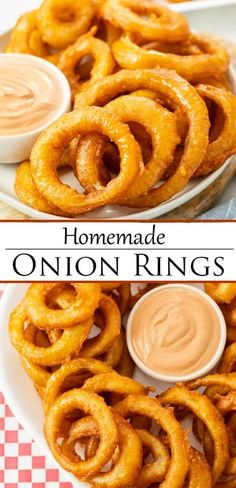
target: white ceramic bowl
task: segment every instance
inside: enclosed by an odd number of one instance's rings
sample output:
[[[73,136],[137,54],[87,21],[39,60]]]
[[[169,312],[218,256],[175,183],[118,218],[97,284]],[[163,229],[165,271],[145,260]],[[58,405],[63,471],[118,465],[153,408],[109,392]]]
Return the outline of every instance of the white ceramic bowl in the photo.
[[[0,163],[16,163],[28,159],[30,155],[33,145],[40,134],[49,124],[41,124],[38,128],[31,131],[15,135],[0,135]],[[38,63],[39,68],[45,66],[52,74],[56,78],[57,86],[60,86],[62,95],[58,107],[58,109],[50,121],[51,123],[62,115],[70,110],[71,106],[71,92],[69,84],[65,76],[57,67],[45,60],[35,56],[25,54],[7,53],[0,53],[0,69],[2,64],[7,58],[8,62],[19,63],[23,60],[30,62],[33,57],[34,63]]]
[[[140,298],[132,310],[128,318],[126,333],[128,349],[136,365],[147,375],[161,381],[174,383],[179,382],[185,382],[204,376],[216,366],[220,359],[224,350],[226,342],[226,326],[224,317],[217,303],[208,295],[202,290],[187,284],[170,284],[161,286],[150,291]],[[215,311],[218,317],[220,326],[220,340],[214,355],[210,361],[202,368],[187,375],[179,376],[164,375],[148,367],[139,357],[134,349],[131,337],[132,324],[134,315],[138,312],[139,307],[141,303],[147,300],[150,295],[158,295],[158,293],[164,289],[169,289],[171,288],[180,288],[190,290],[200,295],[210,304]]]

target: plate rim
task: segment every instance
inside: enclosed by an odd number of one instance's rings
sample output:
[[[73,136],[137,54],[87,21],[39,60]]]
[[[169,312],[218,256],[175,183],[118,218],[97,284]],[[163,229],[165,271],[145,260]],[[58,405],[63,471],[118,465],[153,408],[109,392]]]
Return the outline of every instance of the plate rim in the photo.
[[[190,2],[188,1],[181,1],[178,3],[174,4],[170,3],[169,5],[167,2],[167,6],[170,6],[172,10],[182,13],[194,12],[195,11],[216,9],[220,8],[229,7],[233,5],[236,5],[236,0],[194,0]]]
[[[53,456],[48,446],[42,430],[42,436],[39,437],[37,432],[28,420],[27,416],[15,401],[14,396],[7,382],[6,376],[4,372],[6,365],[3,359],[4,355],[0,353],[0,370],[2,373],[0,376],[0,388],[6,402],[9,406],[18,422],[22,425],[24,429],[32,440],[38,445],[44,456],[46,456],[49,460],[63,475],[74,487],[83,488],[90,487],[87,483],[80,482],[73,474],[63,469]],[[0,343],[3,345],[2,336],[5,323],[9,318],[9,314],[7,317],[7,310],[10,305],[9,301],[14,293],[15,289],[20,285],[15,283],[13,284],[7,284],[0,299],[0,311],[2,319],[2,324],[0,328]],[[7,333],[9,344],[10,342],[7,328]],[[29,285],[29,283],[25,283],[25,285]],[[1,350],[1,345],[0,346],[0,352]]]
[[[113,216],[105,218],[96,218],[92,217],[92,220],[100,221],[105,220],[146,220],[160,217],[177,208],[186,203],[210,186],[224,171],[231,163],[233,159],[232,155],[222,166],[212,173],[199,181],[196,185],[182,194],[178,195],[172,199],[156,207],[146,209],[140,212],[134,213],[124,216],[115,217]],[[41,212],[26,205],[22,202],[0,190],[0,201],[8,205],[29,217],[39,220],[59,220],[63,221],[68,220],[68,217],[62,217]],[[71,218],[70,221],[81,221],[85,220],[78,216],[75,218]],[[85,214],[81,214],[81,217],[87,215],[89,220],[89,212]],[[162,208],[163,211],[157,211]]]

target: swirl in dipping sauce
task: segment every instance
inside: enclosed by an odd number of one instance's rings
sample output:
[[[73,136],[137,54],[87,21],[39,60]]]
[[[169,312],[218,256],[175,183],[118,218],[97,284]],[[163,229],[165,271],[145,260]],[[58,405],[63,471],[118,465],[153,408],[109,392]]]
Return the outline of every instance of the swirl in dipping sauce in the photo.
[[[57,78],[47,63],[39,63],[38,59],[28,55],[27,62],[23,57],[18,59],[10,60],[7,54],[6,58],[2,57],[0,64],[0,135],[13,135],[24,134],[38,128],[46,126],[56,117],[62,96],[62,90],[61,85]]]
[[[179,287],[157,289],[157,292],[149,295],[145,300],[141,301],[132,318],[131,327],[131,339],[135,351],[140,360],[149,368],[161,374],[176,376],[183,376],[199,370],[203,367],[212,359],[219,344],[221,335],[220,320],[216,311],[208,300],[195,289],[190,289]]]

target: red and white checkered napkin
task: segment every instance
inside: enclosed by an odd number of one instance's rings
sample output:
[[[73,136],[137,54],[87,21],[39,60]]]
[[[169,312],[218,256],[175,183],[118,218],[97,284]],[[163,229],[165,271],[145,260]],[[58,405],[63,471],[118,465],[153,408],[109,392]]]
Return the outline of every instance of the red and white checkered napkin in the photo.
[[[49,460],[44,456],[40,449],[20,425],[17,420],[13,415],[10,409],[6,404],[2,393],[0,391],[0,488],[74,488],[70,482],[65,481],[65,476],[60,470],[56,469],[51,465]],[[0,297],[2,292],[0,283]]]
[[[3,395],[0,392],[0,487],[9,488],[73,488],[71,483],[64,481],[64,474],[57,469],[53,468],[37,446],[30,438],[23,428],[21,427],[9,408],[5,403]]]

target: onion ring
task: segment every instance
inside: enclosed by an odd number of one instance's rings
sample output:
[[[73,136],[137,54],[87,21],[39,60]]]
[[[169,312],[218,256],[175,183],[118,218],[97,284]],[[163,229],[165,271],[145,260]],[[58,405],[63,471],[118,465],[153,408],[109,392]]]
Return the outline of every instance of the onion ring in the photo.
[[[204,176],[217,169],[221,166],[228,157],[235,153],[236,143],[235,132],[234,128],[236,127],[236,100],[234,95],[224,88],[219,88],[208,85],[203,85],[201,84],[196,86],[197,92],[204,98],[210,99],[218,105],[222,111],[224,118],[224,122],[222,130],[217,138],[211,142],[209,144],[203,163],[198,168],[195,174],[197,176]]]
[[[225,73],[229,64],[229,54],[222,44],[218,41],[208,36],[192,34],[186,43],[186,49],[191,48],[192,43],[201,48],[200,53],[193,54],[189,53],[185,53],[181,54],[181,50],[185,46],[181,43],[179,46],[180,53],[178,55],[178,45],[164,44],[162,52],[162,43],[153,44],[141,47],[136,44],[129,35],[125,34],[112,45],[112,52],[117,62],[121,68],[130,69],[151,69],[160,67],[174,70],[182,77],[191,82],[198,81],[200,77],[204,76],[213,75],[217,73]],[[174,47],[174,53],[171,51]]]
[[[205,283],[204,286],[205,292],[211,296],[217,303],[230,303],[236,296],[236,284],[234,283]]]
[[[112,24],[126,31],[131,32],[148,40],[155,40],[162,39],[167,37],[169,42],[174,42],[183,40],[188,36],[189,31],[186,19],[182,15],[172,11],[163,6],[154,4],[150,1],[146,0],[108,0],[102,4],[100,11],[103,18]]]
[[[236,343],[233,343],[227,347],[224,351],[223,355],[222,355],[220,363],[217,370],[220,373],[230,373],[233,371],[236,361]]]
[[[47,303],[50,309],[51,308],[58,309],[58,307],[61,309],[66,309],[73,305],[74,302],[77,294],[75,288],[69,284],[59,284],[58,282],[57,286],[53,287],[52,287],[47,296]]]
[[[136,122],[143,126],[151,137],[153,150],[151,157],[146,165],[144,170],[136,179],[129,189],[126,191],[125,196],[118,197],[118,203],[124,205],[137,198],[141,195],[145,195],[155,183],[161,179],[166,170],[173,160],[175,150],[179,140],[175,119],[174,115],[170,113],[162,107],[157,105],[155,101],[142,97],[136,97],[132,95],[126,95],[112,101],[106,106],[106,110],[116,114],[121,121],[126,123],[131,122]],[[88,191],[92,191],[96,188],[104,188],[103,182],[99,178],[99,164],[94,165],[94,160],[98,155],[98,144],[93,143],[95,137],[87,136],[81,140],[78,148],[77,169],[78,177],[83,187]]]
[[[100,18],[98,23],[97,26],[98,28],[97,37],[103,40],[104,41],[111,47],[116,40],[121,36],[122,32],[122,30],[114,26],[114,25],[102,18]]]
[[[164,481],[160,484],[160,488],[182,488],[183,483],[187,474],[189,467],[189,447],[187,439],[183,430],[171,411],[161,406],[160,402],[156,399],[144,396],[136,395],[131,395],[113,407],[114,411],[123,417],[128,417],[136,414],[148,417],[152,419],[159,424],[167,432],[171,450],[171,461]],[[178,448],[181,444],[181,450]]]
[[[224,317],[226,321],[227,327],[231,327],[232,328],[236,327],[236,299],[234,299],[228,304],[222,304],[221,306],[221,310],[223,313]]]
[[[170,457],[168,449],[159,438],[154,435],[146,430],[142,429],[135,429],[140,438],[144,447],[151,453],[154,459],[152,462],[143,465],[139,474],[138,478],[136,482],[136,487],[144,488],[148,487],[154,483],[160,482],[164,480],[170,463]]]
[[[231,344],[235,342],[236,342],[236,327],[234,326],[228,326],[227,324],[227,341],[230,345]]]
[[[49,127],[39,138],[33,148],[31,155],[31,170],[34,181],[39,191],[49,202],[62,210],[72,214],[85,212],[101,205],[104,205],[126,190],[132,183],[143,167],[141,152],[139,145],[131,134],[128,127],[122,123],[115,117],[102,109],[97,107],[89,107],[69,113],[63,116]],[[102,190],[94,191],[87,195],[80,194],[75,190],[60,182],[55,171],[63,148],[67,145],[77,136],[89,132],[100,132],[104,135],[107,135],[117,145],[120,152],[121,160],[120,171],[117,177],[110,181],[106,187]]]
[[[37,189],[35,185],[31,174],[31,170],[29,161],[24,161],[26,162],[21,163],[16,170],[14,189],[16,194],[23,203],[39,211],[51,214],[60,215],[67,215],[59,209],[49,203],[40,193]]]
[[[136,480],[139,475],[142,461],[142,444],[139,437],[135,431],[126,420],[114,413],[114,417],[118,430],[118,437],[119,455],[117,459],[112,463],[112,467],[107,472],[98,474],[91,478],[91,482],[92,486],[106,488],[117,488],[131,486],[135,485]],[[69,436],[68,443],[74,442],[86,433],[94,437],[99,435],[98,428],[95,422],[91,418],[86,417],[72,425]]]
[[[120,330],[123,338],[123,348],[121,357],[119,362],[117,366],[116,367],[116,371],[121,375],[127,377],[132,377],[134,372],[135,366],[134,362],[131,357],[127,346],[126,337],[124,330]]]
[[[73,374],[77,374],[83,371],[87,371],[95,375],[103,373],[108,373],[113,370],[107,364],[97,360],[90,358],[79,358],[70,361],[64,364],[51,375],[46,385],[44,400],[44,409],[47,414],[50,408],[53,404],[58,396],[61,390],[62,385],[69,376]]]
[[[13,30],[11,35],[10,42],[5,49],[5,53],[19,53],[35,55],[40,57],[45,58],[50,54],[45,44],[44,43],[38,30],[37,19],[37,9],[27,13],[20,17],[15,26]]]
[[[81,348],[83,343],[88,335],[92,325],[92,321],[91,319],[64,330],[59,340],[54,344],[48,347],[40,347],[33,344],[24,337],[24,326],[28,319],[24,302],[21,302],[10,315],[9,324],[9,333],[11,342],[19,353],[34,363],[45,366],[52,366],[57,365],[69,358],[70,356]]]
[[[38,387],[45,387],[51,375],[45,368],[39,365],[32,362],[28,359],[25,357],[21,356],[21,363],[23,366],[28,375],[37,386]]]
[[[59,328],[62,329],[73,326],[90,318],[94,315],[95,310],[98,306],[101,295],[101,287],[99,284],[91,283],[73,283],[72,285],[76,292],[76,296],[74,302],[69,307],[64,310],[53,310],[48,307],[46,302],[48,293],[53,289],[58,288],[58,284],[52,283],[34,283],[28,288],[25,299],[26,309],[28,316],[35,325],[40,328],[47,329]]]
[[[188,488],[199,488],[204,486],[204,488],[212,488],[212,481],[211,472],[208,464],[204,456],[199,452],[191,447],[190,456],[190,461],[189,480],[186,486]]]
[[[112,292],[112,295],[119,307],[122,318],[129,310],[129,308],[131,296],[131,285],[128,283],[122,283],[117,290],[116,294]]]
[[[107,372],[104,374],[97,374],[91,378],[87,379],[81,388],[87,391],[91,391],[98,394],[105,392],[113,392],[126,396],[134,394],[147,394],[150,388],[146,388],[142,385],[133,379],[126,377],[122,376],[115,372]]]
[[[192,381],[187,384],[188,388],[193,389],[197,389],[203,386],[209,387],[210,386],[222,386],[228,390],[236,390],[236,373],[223,374],[219,374],[215,373],[217,374],[208,375],[202,378],[197,379]]]
[[[220,393],[221,394],[227,395],[228,392],[236,389],[236,373],[231,373],[227,374],[217,374],[207,375],[206,377],[198,379],[188,383],[188,387],[192,389],[196,389],[205,385],[207,388],[204,394],[208,397],[217,405],[216,400]],[[208,433],[205,431],[203,423],[198,418],[194,419],[193,428],[195,434],[204,445],[204,449],[207,455],[208,459],[210,459],[210,453],[209,455],[210,448],[213,449],[212,441],[209,437]]]
[[[185,150],[177,169],[174,174],[167,182],[163,183],[160,187],[152,189],[148,194],[132,202],[132,205],[139,208],[144,207],[155,206],[170,198],[179,191],[181,191],[204,159],[208,144],[209,120],[206,106],[204,102],[193,87],[186,81],[181,78],[174,72],[162,69],[153,71],[151,70],[136,70],[132,71],[124,70],[98,81],[80,95],[76,95],[75,107],[90,105],[104,105],[123,91],[133,91],[145,88],[167,97],[169,103],[175,106],[179,106],[187,118],[189,123],[189,130],[185,146]]]
[[[102,398],[90,392],[84,391],[80,389],[75,389],[62,394],[51,407],[45,421],[45,435],[50,448],[55,458],[62,467],[81,479],[88,479],[97,473],[110,459],[116,447],[118,440],[118,434],[116,424],[111,411],[107,406]],[[61,446],[57,443],[57,439],[61,424],[66,415],[76,409],[82,410],[87,415],[92,415],[97,425],[100,438],[100,442],[95,456],[88,460],[83,461],[75,453],[68,457],[63,451],[63,445]]]
[[[222,418],[218,411],[210,400],[206,397],[196,392],[190,391],[185,387],[180,385],[167,390],[158,397],[162,405],[180,405],[189,408],[206,426],[214,442],[215,449],[214,450],[215,454],[212,469],[212,473],[213,481],[216,482],[220,477],[224,470],[229,458],[229,441],[227,431]]]
[[[85,88],[98,79],[102,78],[110,74],[114,71],[115,63],[109,47],[106,43],[101,40],[94,37],[96,30],[96,26],[87,33],[80,37],[74,44],[70,46],[61,54],[58,66],[63,72],[68,79],[73,93]],[[89,80],[84,82],[80,78],[80,71],[76,72],[76,68],[80,60],[86,56],[91,56],[93,59],[93,66],[90,75]]]
[[[236,392],[235,390],[233,391],[229,391],[226,396],[217,395],[217,400],[216,405],[221,414],[224,416],[228,413],[236,410]]]
[[[38,27],[41,35],[44,42],[55,48],[62,49],[66,48],[70,44],[74,43],[80,35],[84,34],[89,28],[95,16],[96,10],[92,0],[80,0],[79,2],[75,2],[72,0],[44,0],[38,12]]]
[[[225,417],[228,414],[236,411],[236,391],[229,391],[226,396],[216,395],[216,406],[219,411],[220,411],[221,415]],[[235,454],[231,455],[231,456],[225,470],[225,474],[230,475],[236,475],[236,458]],[[235,442],[235,438],[232,434],[230,438],[231,444]],[[227,420],[226,423],[227,427],[229,430],[229,426]]]
[[[114,368],[118,365],[122,355],[124,344],[123,334],[122,336],[121,332],[116,338],[113,343],[111,347],[107,352],[102,355],[100,359],[113,368]]]
[[[121,318],[119,310],[114,300],[110,297],[103,294],[99,303],[99,311],[101,311],[105,323],[104,328],[100,334],[94,338],[88,339],[84,342],[83,346],[80,352],[80,357],[96,357],[108,351],[116,338],[120,334],[121,326]],[[96,315],[95,317],[95,325],[96,323]]]

